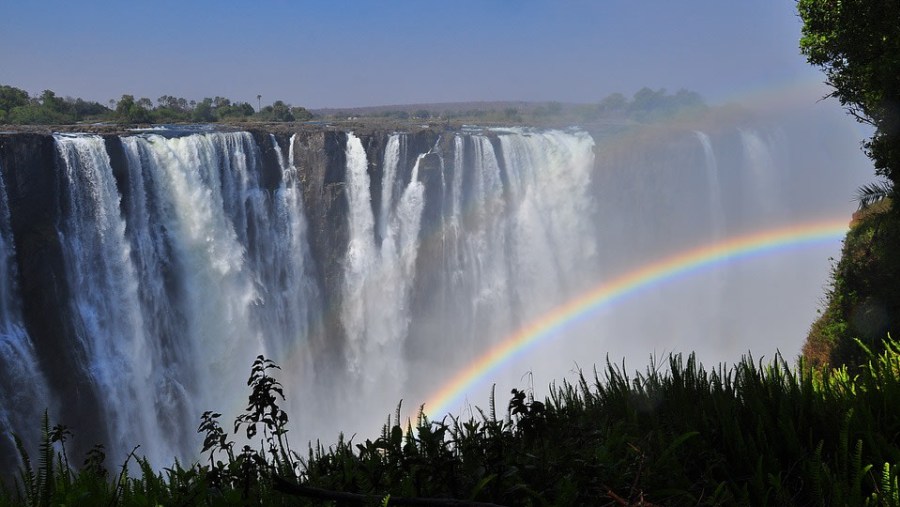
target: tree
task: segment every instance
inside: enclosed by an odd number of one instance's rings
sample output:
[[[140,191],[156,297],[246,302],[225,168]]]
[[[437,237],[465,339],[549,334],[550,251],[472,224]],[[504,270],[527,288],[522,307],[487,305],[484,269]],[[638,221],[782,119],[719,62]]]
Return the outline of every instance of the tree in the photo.
[[[10,86],[4,85],[0,85],[0,109],[9,112],[14,108],[28,105],[30,101],[29,95],[26,91]]]
[[[74,111],[76,116],[80,120],[89,117],[96,117],[104,115],[110,112],[108,108],[94,101],[86,101],[80,98],[74,99],[67,97],[65,100]]]
[[[315,116],[309,111],[303,107],[291,107],[291,113],[295,121],[306,121],[310,120]]]
[[[896,189],[900,180],[900,3],[896,0],[798,0],[797,7],[803,24],[800,48],[810,64],[821,67],[827,78],[826,82],[835,89],[828,95],[835,98],[860,122],[874,126],[875,134],[863,144],[867,154],[873,160],[877,173],[890,179]]]
[[[286,104],[282,100],[277,100],[270,106],[263,107],[258,116],[264,121],[290,122],[295,120],[292,114],[290,105]]]
[[[598,113],[602,116],[621,115],[628,109],[628,99],[623,94],[616,92],[603,99],[597,106]]]
[[[48,90],[44,90],[41,95],[40,99],[41,105],[51,111],[61,113],[66,112],[67,106],[63,99],[56,96],[55,92]]]
[[[116,115],[121,122],[130,123],[147,123],[151,121],[150,112],[135,101],[134,96],[126,94],[121,97],[116,106]]]
[[[153,109],[153,105],[151,100],[145,97],[141,97],[136,103],[137,105],[146,110],[149,111]]]
[[[213,113],[213,100],[209,98],[205,98],[197,104],[193,111],[192,120],[196,122],[206,123],[215,121],[215,117]]]
[[[806,357],[822,356],[833,364],[847,363],[851,368],[862,360],[857,339],[876,352],[881,348],[882,340],[889,336],[895,340],[900,336],[900,254],[900,208],[896,195],[900,181],[900,0],[797,0],[797,10],[803,22],[800,48],[810,64],[820,67],[833,90],[828,96],[836,98],[856,120],[874,127],[874,135],[863,143],[866,153],[873,161],[877,174],[888,179],[888,185],[878,183],[861,187],[857,197],[861,208],[870,207],[857,215],[845,241],[841,259],[835,267],[827,306],[822,316],[813,326],[803,351]],[[890,204],[875,204],[888,195],[893,198]]]

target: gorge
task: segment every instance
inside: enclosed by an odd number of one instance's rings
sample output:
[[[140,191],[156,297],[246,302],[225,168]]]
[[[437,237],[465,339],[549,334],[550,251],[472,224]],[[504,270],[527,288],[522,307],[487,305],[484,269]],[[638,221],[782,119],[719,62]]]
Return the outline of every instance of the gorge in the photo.
[[[203,410],[240,413],[246,400],[245,381],[251,359],[262,353],[280,365],[294,438],[332,440],[338,431],[371,433],[402,398],[411,412],[462,367],[521,326],[618,273],[696,245],[794,222],[849,217],[849,194],[867,166],[850,133],[838,130],[836,120],[726,119],[612,129],[412,128],[404,132],[332,128],[221,130],[183,127],[113,134],[0,132],[0,424],[35,442],[42,412],[72,428],[80,451],[103,441],[114,464],[137,444],[152,463],[169,463],[172,456],[195,460],[200,448],[194,429]],[[662,287],[572,330],[572,336],[536,351],[488,382],[520,386],[530,371],[536,388],[578,366],[676,351],[696,350],[706,359],[732,361],[745,352],[796,354],[821,294],[834,246],[753,261],[757,266],[723,266],[674,287]],[[16,453],[8,434],[0,439],[0,467],[13,465]]]

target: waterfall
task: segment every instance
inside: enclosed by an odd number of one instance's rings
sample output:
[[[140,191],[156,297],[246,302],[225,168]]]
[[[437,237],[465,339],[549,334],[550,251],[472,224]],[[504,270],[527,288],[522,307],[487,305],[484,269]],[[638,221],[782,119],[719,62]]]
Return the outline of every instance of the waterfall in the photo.
[[[740,129],[740,136],[744,153],[746,170],[741,173],[745,175],[747,186],[751,193],[749,202],[747,206],[752,206],[756,209],[746,212],[752,214],[759,214],[770,220],[776,218],[783,210],[778,171],[783,170],[776,165],[772,150],[771,143],[764,139],[759,132],[751,129]]]
[[[163,463],[195,447],[197,437],[184,430],[193,426],[199,413],[232,399],[222,387],[244,385],[245,363],[258,354],[293,363],[290,379],[303,383],[313,373],[303,345],[318,321],[317,292],[293,151],[286,160],[278,144],[274,144],[281,174],[280,183],[273,193],[262,187],[259,148],[248,133],[209,133],[169,139],[155,134],[121,138],[127,169],[120,196],[103,138],[92,136],[59,136],[55,139],[67,180],[67,216],[59,231],[70,285],[82,289],[73,292],[71,301],[79,348],[88,362],[81,368],[90,378],[104,409],[113,452],[128,448],[134,442],[154,442],[146,451],[151,460]]]
[[[270,136],[282,174],[282,180],[274,196],[274,208],[272,255],[256,269],[264,275],[260,290],[265,291],[264,304],[260,305],[260,325],[268,325],[278,332],[269,332],[265,335],[269,356],[276,358],[286,358],[296,349],[299,353],[291,358],[298,362],[294,366],[301,374],[293,377],[294,381],[301,379],[311,380],[313,358],[307,354],[306,339],[318,329],[319,314],[322,310],[319,304],[319,291],[315,283],[315,267],[307,238],[308,226],[305,218],[300,181],[294,159],[295,135],[290,138],[287,161],[274,136]]]
[[[127,136],[54,135],[54,183],[36,194],[59,212],[34,235],[21,208],[29,165],[10,169],[6,150],[0,189],[0,424],[31,434],[44,407],[50,407],[52,420],[68,425],[67,400],[54,391],[56,378],[71,379],[79,390],[91,390],[100,414],[87,414],[107,448],[110,463],[120,463],[135,444],[157,466],[196,458],[201,444],[194,431],[204,410],[220,411],[225,422],[244,411],[248,365],[260,353],[280,364],[294,448],[310,439],[333,440],[339,431],[371,435],[402,398],[417,407],[458,371],[476,362],[486,350],[575,297],[635,268],[711,241],[793,219],[778,190],[786,157],[767,130],[748,128],[713,131],[648,129],[646,136],[599,139],[579,130],[471,129],[446,135],[428,131],[388,134],[299,132],[294,135],[236,132],[148,132]],[[810,318],[790,305],[757,301],[775,284],[794,301],[816,301],[827,266],[773,258],[762,262],[766,273],[723,266],[666,287],[649,289],[628,303],[566,331],[565,340],[526,356],[490,380],[522,388],[522,373],[535,371],[536,389],[573,368],[627,356],[640,365],[649,353],[714,347],[736,356],[790,318],[807,326]],[[60,279],[37,304],[20,253],[36,248],[19,237],[44,240]],[[51,351],[27,318],[48,311],[64,323],[48,327],[68,352],[70,372],[43,371]],[[808,204],[803,209],[817,217],[835,215]],[[5,174],[15,174],[17,183],[4,187]],[[767,303],[771,314],[750,312]],[[477,394],[487,395],[491,385],[481,385]]]
[[[120,200],[104,141],[100,136],[70,136],[56,135],[56,146],[63,164],[67,190],[66,203],[69,210],[59,230],[69,284],[72,288],[71,310],[77,341],[70,346],[77,348],[86,363],[82,366],[92,381],[105,410],[98,423],[106,423],[111,448],[123,453],[137,434],[145,441],[165,442],[154,410],[146,410],[144,405],[134,400],[142,400],[155,407],[155,399],[165,394],[156,389],[159,374],[164,368],[159,351],[148,334],[138,294],[138,277],[131,260],[132,250],[125,233],[126,225],[119,208]],[[151,457],[161,458],[173,450],[162,447],[166,454],[156,455],[148,448]]]
[[[0,369],[3,373],[0,377],[0,428],[15,429],[29,448],[38,441],[40,429],[37,424],[44,409],[55,409],[43,374],[39,366],[36,351],[30,337],[26,331],[22,319],[17,283],[16,256],[12,234],[8,201],[2,170],[0,170]],[[3,441],[0,441],[0,450],[7,446],[12,450],[11,434],[4,431]],[[0,467],[6,464],[0,455]]]
[[[509,201],[516,211],[510,217],[515,256],[512,262],[516,269],[513,277],[516,281],[523,312],[530,316],[547,310],[547,303],[563,300],[574,293],[573,289],[582,289],[577,280],[584,280],[586,270],[597,249],[586,218],[596,213],[585,189],[590,188],[590,176],[593,166],[593,141],[583,132],[572,135],[554,131],[524,135],[501,135],[500,141],[507,166],[515,169],[509,171]]]
[[[414,280],[421,219],[424,206],[424,186],[419,180],[420,155],[412,170],[410,181],[396,202],[390,197],[395,175],[401,174],[399,151],[403,135],[397,134],[390,136],[384,160],[383,196],[380,223],[384,224],[380,244],[374,233],[374,220],[370,199],[366,154],[358,137],[349,134],[347,149],[347,196],[350,212],[348,217],[350,234],[346,260],[342,321],[348,337],[348,369],[358,376],[356,385],[364,390],[360,395],[376,390],[385,396],[386,390],[398,397],[400,387],[406,379],[404,349],[407,329],[411,318],[408,301]]]
[[[381,205],[378,220],[379,227],[378,234],[379,239],[384,237],[389,219],[389,215],[393,205],[393,200],[395,183],[399,162],[401,158],[401,148],[406,136],[398,135],[390,136],[385,150],[382,181]]]
[[[708,187],[709,215],[712,227],[713,238],[718,239],[724,236],[725,229],[724,219],[725,215],[725,210],[722,201],[722,191],[718,171],[718,166],[709,136],[705,133],[698,131],[694,132],[701,145],[704,153],[705,165],[704,165]]]

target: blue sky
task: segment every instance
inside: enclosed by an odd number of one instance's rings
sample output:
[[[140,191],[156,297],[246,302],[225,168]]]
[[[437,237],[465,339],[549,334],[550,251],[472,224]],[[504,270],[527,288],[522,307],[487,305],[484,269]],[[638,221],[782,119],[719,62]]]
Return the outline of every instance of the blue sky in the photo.
[[[641,87],[695,90],[715,104],[754,90],[782,87],[790,83],[823,81],[819,71],[807,65],[797,49],[800,27],[793,0],[609,0],[577,1],[481,0],[435,1],[426,0],[364,1],[333,0],[228,2],[224,1],[97,1],[93,2],[0,0],[0,82],[38,93],[44,89],[104,102],[128,93],[153,99],[165,94],[195,99],[218,95],[255,104],[259,93],[265,103],[277,99],[309,107],[324,107],[485,100],[596,102],[615,90],[630,95]]]

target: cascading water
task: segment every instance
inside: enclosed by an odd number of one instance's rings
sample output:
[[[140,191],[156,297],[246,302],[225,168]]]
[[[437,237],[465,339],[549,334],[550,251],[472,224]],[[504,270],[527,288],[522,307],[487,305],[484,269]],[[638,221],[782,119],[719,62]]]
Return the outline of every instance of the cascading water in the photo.
[[[390,137],[384,159],[383,196],[380,221],[382,228],[380,244],[375,235],[366,154],[358,137],[349,133],[347,149],[347,174],[350,235],[345,267],[342,320],[348,341],[348,368],[357,377],[354,381],[360,401],[372,399],[372,392],[399,400],[400,388],[406,380],[403,348],[410,319],[408,300],[414,279],[420,225],[424,203],[424,186],[419,180],[419,157],[412,170],[410,181],[397,200],[393,200],[391,189],[398,174],[400,161],[399,150],[403,136],[396,133]]]
[[[173,456],[196,458],[200,445],[193,431],[203,410],[216,410],[231,418],[242,410],[247,367],[256,355],[265,354],[280,364],[295,448],[309,438],[335,439],[337,431],[372,433],[402,397],[416,407],[456,372],[506,336],[578,294],[625,271],[689,246],[727,237],[734,223],[743,231],[792,220],[775,187],[788,176],[776,175],[785,157],[759,129],[678,132],[654,143],[595,138],[582,131],[475,129],[432,137],[422,133],[335,134],[316,146],[313,134],[299,133],[289,138],[266,134],[207,132],[186,135],[56,136],[61,219],[56,226],[67,290],[58,292],[72,330],[66,345],[74,350],[70,373],[94,390],[111,464],[138,443],[154,464],[169,464]],[[640,364],[653,351],[690,350],[712,342],[712,335],[765,320],[745,310],[774,277],[786,281],[785,271],[818,273],[811,291],[818,295],[823,269],[773,261],[771,275],[733,271],[687,283],[681,292],[647,291],[637,303],[591,321],[589,330],[572,328],[564,346],[525,357],[494,380],[522,387],[521,373],[534,370],[541,385],[570,371],[577,359],[584,366],[625,355]],[[32,344],[22,311],[31,301],[18,292],[11,214],[0,173],[0,360],[0,424],[33,428],[36,409],[14,409],[21,395],[57,410],[39,368],[46,362]],[[727,354],[745,352],[752,337],[734,337]],[[66,423],[66,400],[61,400],[54,419]]]
[[[54,404],[39,366],[34,346],[24,326],[19,301],[15,252],[11,228],[8,200],[3,177],[0,170],[0,373],[0,426],[6,430],[16,428],[20,437],[30,448],[39,436],[39,428],[37,424],[44,409],[55,410]],[[0,441],[0,450],[7,454],[13,454],[13,443],[9,433],[4,432],[3,441]],[[0,459],[0,466],[8,466],[7,459]]]
[[[312,360],[302,343],[310,335],[318,332],[320,307],[318,303],[319,291],[315,283],[315,268],[307,237],[308,226],[305,218],[300,180],[294,158],[294,144],[296,136],[290,137],[288,158],[285,160],[282,150],[274,136],[270,136],[282,173],[282,181],[274,196],[274,241],[270,246],[273,254],[265,261],[268,267],[258,269],[265,275],[260,288],[266,293],[262,307],[266,311],[259,323],[272,322],[282,333],[266,335],[269,354],[278,357],[286,357],[292,348],[300,351],[295,357],[294,370],[303,374],[293,376],[293,381],[311,380]]]
[[[722,191],[718,173],[719,169],[715,156],[710,138],[707,134],[699,131],[694,131],[703,149],[705,162],[704,166],[708,183],[709,201],[709,216],[711,221],[713,237],[717,239],[722,237],[725,231],[724,216],[725,218],[725,210],[722,200]]]
[[[749,191],[753,193],[751,199],[755,206],[754,213],[763,213],[768,220],[774,218],[784,210],[781,206],[782,200],[780,195],[781,189],[777,177],[779,168],[772,155],[772,143],[765,140],[757,131],[750,129],[741,129],[740,135],[745,155],[745,162],[747,170],[742,173],[746,175],[746,185]]]
[[[596,246],[588,218],[594,215],[589,181],[593,165],[593,141],[586,133],[534,132],[514,129],[457,135],[453,141],[452,167],[444,168],[442,215],[439,226],[440,250],[424,260],[422,270],[437,270],[441,274],[427,291],[438,295],[427,302],[418,302],[412,318],[410,364],[424,364],[412,375],[424,383],[471,360],[491,344],[581,290],[596,275]]]
[[[134,400],[154,400],[163,393],[156,389],[157,375],[164,369],[159,352],[148,335],[141,309],[136,274],[131,259],[131,246],[125,236],[126,225],[119,209],[120,199],[103,138],[96,136],[71,137],[58,135],[56,145],[63,164],[67,193],[64,203],[68,208],[65,221],[60,227],[59,233],[70,286],[76,288],[72,291],[71,312],[77,343],[72,343],[84,364],[80,367],[87,372],[99,395],[103,398],[101,422],[106,425],[112,449],[125,449],[138,434],[145,441],[164,442],[154,410],[148,410]]]
[[[132,212],[129,221],[145,240],[139,250],[141,280],[147,285],[146,312],[170,322],[157,336],[162,349],[172,355],[165,368],[171,372],[159,390],[170,393],[159,407],[162,412],[179,414],[178,427],[188,427],[202,410],[216,408],[226,397],[222,387],[243,385],[244,373],[240,363],[261,353],[283,358],[297,348],[291,378],[300,381],[310,376],[309,358],[302,353],[302,344],[314,327],[318,307],[297,175],[290,152],[288,161],[273,138],[282,181],[272,194],[261,187],[258,149],[251,135],[244,133],[217,133],[167,139],[159,136],[130,137],[123,140],[132,179],[147,182],[143,192],[131,193],[135,208],[153,209],[149,221],[140,220],[146,215]],[[171,281],[168,287],[159,286],[161,281]]]

